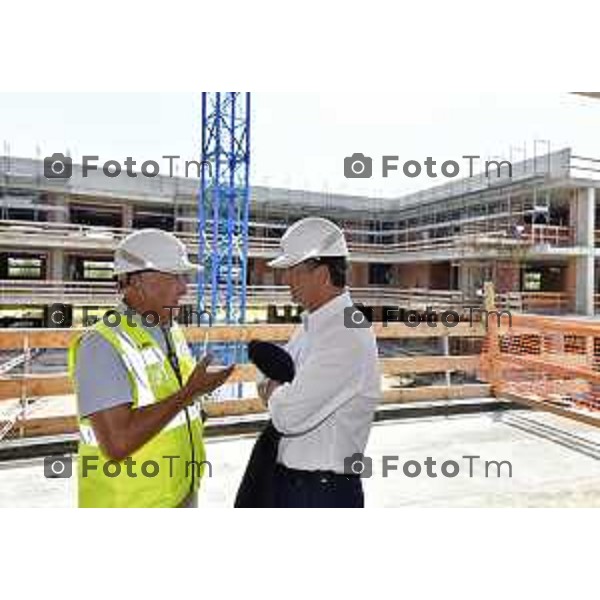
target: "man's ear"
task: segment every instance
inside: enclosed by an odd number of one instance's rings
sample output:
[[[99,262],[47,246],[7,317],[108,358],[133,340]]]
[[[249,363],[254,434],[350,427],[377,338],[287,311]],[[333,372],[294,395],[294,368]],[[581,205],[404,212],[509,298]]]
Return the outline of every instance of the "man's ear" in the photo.
[[[139,274],[133,274],[130,280],[130,285],[132,285],[135,291],[142,296],[144,296],[144,288],[142,278]]]
[[[326,265],[319,265],[317,268],[318,274],[318,278],[320,283],[325,286],[331,285],[331,280],[329,270]]]

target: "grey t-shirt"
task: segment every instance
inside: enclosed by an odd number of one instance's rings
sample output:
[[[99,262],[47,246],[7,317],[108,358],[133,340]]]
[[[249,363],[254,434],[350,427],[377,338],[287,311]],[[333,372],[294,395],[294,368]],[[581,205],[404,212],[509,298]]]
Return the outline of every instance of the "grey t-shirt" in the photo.
[[[78,401],[78,410],[81,417],[86,417],[92,414],[118,406],[133,403],[133,395],[125,365],[114,347],[103,337],[95,331],[88,331],[84,335],[80,344],[75,367],[75,384]],[[159,344],[162,350],[167,354],[166,342],[163,332],[160,327],[146,327],[136,321],[136,325],[147,330]]]

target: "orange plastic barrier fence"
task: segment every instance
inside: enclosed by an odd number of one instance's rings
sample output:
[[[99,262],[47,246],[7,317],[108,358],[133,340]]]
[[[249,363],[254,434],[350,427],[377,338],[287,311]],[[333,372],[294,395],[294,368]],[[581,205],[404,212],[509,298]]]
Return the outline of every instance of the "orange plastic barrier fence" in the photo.
[[[490,317],[481,360],[480,377],[491,384],[493,393],[499,397],[505,397],[596,425],[600,425],[600,323],[578,319],[517,314],[503,315],[498,324],[498,317]]]

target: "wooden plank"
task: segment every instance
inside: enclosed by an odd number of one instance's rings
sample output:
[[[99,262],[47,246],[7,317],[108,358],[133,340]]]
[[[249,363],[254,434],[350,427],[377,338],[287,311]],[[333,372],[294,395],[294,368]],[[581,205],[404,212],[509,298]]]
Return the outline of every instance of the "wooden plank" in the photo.
[[[4,400],[20,398],[24,385],[27,397],[57,396],[69,394],[73,393],[73,387],[68,377],[64,374],[56,375],[31,375],[24,378],[6,378],[0,379],[0,401]]]
[[[442,400],[483,398],[489,398],[491,395],[491,386],[487,384],[464,384],[466,385],[446,386],[428,386],[413,388],[403,388],[395,390],[387,390],[384,394],[383,404],[423,402]]]
[[[78,432],[78,424],[76,416],[56,416],[58,417],[35,418],[22,421],[18,421],[13,430],[9,434],[7,438],[16,437],[20,427],[23,427],[23,437],[29,437],[59,435]]]
[[[43,397],[67,395],[74,393],[74,388],[71,381],[65,373],[54,375],[31,375],[25,378],[10,378],[0,379],[0,401],[5,400],[13,400],[20,397],[24,386],[28,397]],[[257,371],[254,365],[249,364],[237,365],[234,372],[228,381],[230,383],[237,383],[255,381],[257,376]],[[217,370],[221,367],[210,367],[209,370]]]
[[[547,412],[595,427],[600,427],[600,411],[597,417],[593,415],[567,409],[548,402],[540,401],[509,393],[500,393],[497,398],[506,399],[530,408]]]
[[[519,365],[537,372],[551,373],[563,376],[582,379],[596,383],[600,383],[600,372],[593,371],[589,368],[585,368],[568,364],[560,364],[541,359],[534,356],[510,354],[501,354],[498,358],[496,362],[509,366]]]
[[[428,402],[432,401],[477,398],[487,398],[490,394],[490,385],[468,384],[457,386],[428,386],[420,388],[407,388],[396,390],[389,390],[384,393],[383,404],[394,404]],[[60,416],[58,417],[34,418],[19,422],[9,437],[16,435],[16,429],[23,424],[25,437],[29,437],[49,435],[57,435],[77,432],[78,428],[76,416]],[[265,412],[261,399],[256,398],[251,399],[206,403],[204,408],[210,417],[217,418],[231,416],[239,416],[263,413]]]
[[[0,349],[21,349],[24,347],[25,339],[29,337],[29,348],[67,348],[74,336],[80,334],[84,330],[79,328],[72,329],[4,329],[0,330]]]
[[[412,357],[385,359],[380,360],[382,373],[386,375],[398,375],[408,373],[432,373],[450,371],[458,371],[475,372],[479,366],[479,356],[436,356],[434,357]],[[52,375],[30,375],[24,378],[20,377],[0,379],[0,401],[5,400],[19,398],[25,385],[25,392],[28,397],[41,397],[73,394],[74,390],[71,382],[66,373]],[[254,382],[257,377],[257,371],[253,364],[237,365],[228,383]],[[221,367],[211,367],[210,369],[217,369]]]
[[[239,341],[244,343],[253,339],[268,341],[287,341],[299,325],[295,324],[262,324],[258,325],[199,327],[184,328],[187,339],[191,342],[203,343],[208,332],[208,341],[216,342]],[[484,337],[486,328],[480,323],[471,324],[462,321],[455,327],[446,327],[440,323],[435,327],[430,327],[426,324],[421,324],[417,327],[410,327],[403,323],[373,324],[373,330],[378,339],[408,339],[417,338],[421,339],[447,336],[452,337]],[[22,349],[27,337],[30,348],[67,348],[75,337],[83,332],[84,328],[73,328],[69,329],[0,329],[0,349]],[[600,326],[596,330],[600,336]]]
[[[480,358],[477,354],[472,356],[427,356],[380,359],[381,370],[384,375],[399,375],[409,373],[435,373],[449,371],[457,371],[474,372],[480,367]]]
[[[462,322],[453,327],[446,327],[438,322],[436,327],[430,327],[427,323],[422,323],[417,327],[411,327],[403,323],[390,323],[386,324],[378,323],[373,323],[373,329],[377,339],[422,339],[448,336],[449,337],[484,337],[486,332],[484,326],[480,323],[474,323]]]
[[[192,342],[203,343],[208,334],[208,342],[230,342],[234,341],[245,342],[252,340],[271,341],[275,342],[277,341],[284,342],[291,338],[294,331],[298,325],[292,324],[263,324],[259,325],[222,326],[204,327],[189,327],[184,329],[188,342]]]
[[[534,329],[540,335],[551,332],[557,332],[570,335],[593,336],[600,337],[600,323],[593,321],[587,321],[574,318],[549,317],[529,314],[516,314],[512,316],[512,330],[523,327],[528,330]]]
[[[209,417],[218,418],[232,416],[239,416],[263,413],[266,411],[262,401],[258,398],[250,398],[252,399],[226,401],[220,402],[208,402],[204,404],[204,408]]]

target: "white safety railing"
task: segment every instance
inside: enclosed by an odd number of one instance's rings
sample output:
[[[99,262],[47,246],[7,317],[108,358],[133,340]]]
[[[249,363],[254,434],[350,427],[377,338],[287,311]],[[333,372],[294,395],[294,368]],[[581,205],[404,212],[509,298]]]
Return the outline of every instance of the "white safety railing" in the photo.
[[[507,240],[517,239],[522,244],[535,245],[547,245],[561,247],[574,245],[574,228],[568,227],[537,225],[526,227],[521,235],[517,236],[507,229],[469,233],[463,232],[448,236],[435,236],[429,231],[409,232],[380,232],[376,235],[383,240],[396,240],[392,243],[375,243],[361,241],[373,239],[376,234],[371,231],[353,231],[348,234],[349,248],[352,256],[356,258],[371,256],[379,258],[393,258],[401,255],[452,249],[458,250],[486,241],[490,243],[497,241],[499,245],[505,245]],[[92,226],[64,223],[16,221],[0,220],[0,245],[16,247],[20,246],[81,248],[113,250],[124,237],[134,230],[130,229]],[[249,256],[273,256],[279,248],[279,239],[259,236],[249,236]],[[196,232],[176,232],[177,236],[185,243],[191,253],[196,254],[199,240]],[[205,241],[209,246],[212,241],[212,233],[208,231]]]

